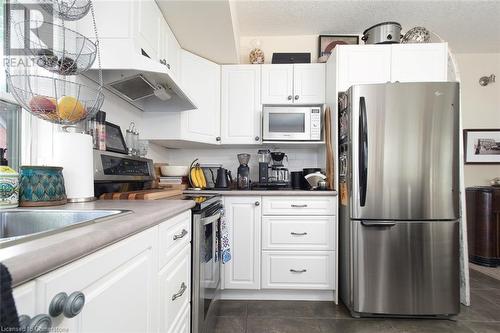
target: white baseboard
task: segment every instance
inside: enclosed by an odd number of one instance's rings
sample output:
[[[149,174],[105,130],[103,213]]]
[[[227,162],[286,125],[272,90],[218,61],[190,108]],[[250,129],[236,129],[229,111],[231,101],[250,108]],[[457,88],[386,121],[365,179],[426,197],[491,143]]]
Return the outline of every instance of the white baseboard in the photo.
[[[316,301],[336,301],[336,290],[250,290],[230,289],[226,289],[221,291],[220,298],[224,300],[293,300]]]

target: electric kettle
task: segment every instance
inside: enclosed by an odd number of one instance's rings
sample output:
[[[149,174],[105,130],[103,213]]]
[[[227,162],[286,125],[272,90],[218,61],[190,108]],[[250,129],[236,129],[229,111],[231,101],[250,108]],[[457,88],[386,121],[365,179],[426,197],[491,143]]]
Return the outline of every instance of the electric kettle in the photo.
[[[232,182],[231,172],[225,168],[219,167],[217,171],[217,175],[215,184],[215,188],[220,189],[225,188],[229,188],[229,187]]]

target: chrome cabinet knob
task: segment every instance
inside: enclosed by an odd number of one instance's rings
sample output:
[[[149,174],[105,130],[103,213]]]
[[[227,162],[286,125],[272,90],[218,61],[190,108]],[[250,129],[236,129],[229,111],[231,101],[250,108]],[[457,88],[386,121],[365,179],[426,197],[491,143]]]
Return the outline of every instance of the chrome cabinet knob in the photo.
[[[254,139],[256,140],[254,141],[259,141],[260,139],[259,135],[258,137],[257,135]]]
[[[295,95],[295,100],[298,100],[299,99],[299,95]]]
[[[182,281],[181,286],[179,292],[176,293],[172,295],[172,301],[174,301],[182,296],[187,289],[187,285],[183,282]]]
[[[82,310],[85,304],[85,296],[82,292],[78,291],[71,293],[68,297],[64,305],[63,312],[64,316],[67,318],[72,318],[79,314]]]
[[[31,321],[31,317],[27,315],[20,315],[18,319],[20,324],[19,328],[21,332],[26,332],[27,330],[27,328]]]
[[[27,332],[48,333],[51,331],[52,324],[52,320],[50,316],[46,314],[39,314],[32,318],[28,325],[26,329]]]
[[[286,98],[289,100],[292,100],[293,96],[292,98],[292,95],[290,95]]]
[[[63,292],[60,292],[54,296],[49,306],[49,315],[52,317],[56,317],[62,314],[63,312],[64,306],[66,302],[68,297],[67,293]]]
[[[181,239],[187,235],[188,233],[189,232],[185,229],[182,229],[181,233],[179,234],[174,234],[173,236],[173,240],[175,241],[179,239]]]
[[[221,141],[221,137],[216,137],[216,141]]]
[[[255,206],[260,206],[260,202],[256,201],[255,204]]]

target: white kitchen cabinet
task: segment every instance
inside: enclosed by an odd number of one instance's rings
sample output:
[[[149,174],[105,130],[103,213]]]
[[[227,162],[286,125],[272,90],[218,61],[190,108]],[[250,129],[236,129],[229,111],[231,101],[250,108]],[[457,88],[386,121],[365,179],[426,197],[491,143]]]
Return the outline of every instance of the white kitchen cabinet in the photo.
[[[325,100],[325,65],[321,63],[317,63],[315,64],[294,64],[294,76],[293,80],[294,94],[294,104],[323,104]]]
[[[391,45],[342,45],[336,49],[337,55],[338,81],[337,82],[338,91],[346,91],[351,85],[358,84],[385,83],[391,81]]]
[[[323,104],[325,100],[325,64],[267,64],[261,66],[262,74],[262,104]]]
[[[191,141],[216,144],[220,142],[220,66],[212,62],[187,51],[181,50],[181,81],[183,86],[190,96],[193,98],[198,109],[182,112],[182,118],[181,129],[185,132],[185,136],[187,140]]]
[[[49,304],[57,293],[62,292],[69,294],[78,291],[85,295],[85,304],[81,312],[76,316],[69,319],[61,315],[53,319],[53,327],[71,332],[152,332],[157,330],[157,311],[155,297],[157,297],[157,277],[158,261],[157,254],[158,228],[154,227],[103,249],[84,258],[42,276],[36,280],[37,288],[37,308],[44,313],[48,313]]]
[[[262,256],[262,289],[312,289],[329,290],[334,289],[335,281],[334,271],[335,263],[334,251],[263,251]]]
[[[191,274],[191,248],[188,243],[178,254],[172,261],[159,272],[159,293],[160,297],[159,310],[159,332],[178,333],[177,328],[177,323],[183,319],[183,310],[189,305],[191,292],[190,284]]]
[[[180,55],[181,49],[180,45],[172,31],[167,25],[166,34],[167,40],[166,44],[168,45],[168,49],[165,53],[166,57],[167,66],[172,74],[176,77],[180,77]]]
[[[137,1],[136,13],[137,21],[137,37],[139,45],[144,52],[152,59],[158,60],[162,54],[160,49],[163,47],[163,41],[161,37],[161,30],[166,28],[164,24],[163,25],[164,18],[159,8],[154,0],[144,0],[142,1]],[[108,15],[115,15],[112,13],[108,13]],[[119,29],[119,27],[115,27],[115,29]]]
[[[37,315],[36,302],[36,285],[34,281],[30,281],[13,289],[13,296],[18,314],[17,316],[26,315],[32,318]]]
[[[335,215],[337,202],[336,201],[336,197],[332,196],[267,196],[262,198],[263,215],[291,215],[295,216],[300,215],[326,215]]]
[[[260,289],[261,244],[261,197],[257,196],[245,196],[243,197],[225,197],[224,200],[226,219],[229,226],[229,239],[231,246],[231,253],[232,259],[227,263],[222,265],[224,273],[224,289]]]
[[[262,104],[289,104],[293,103],[293,64],[267,64],[265,65],[261,65],[262,77],[262,94],[261,98]]]
[[[221,140],[222,144],[261,144],[261,111],[262,107],[261,100],[261,71],[259,66],[253,65],[223,65],[221,68]]]
[[[409,82],[433,82],[447,81],[448,65],[448,52],[447,43],[430,43],[426,44],[395,44],[391,46],[391,82]]]

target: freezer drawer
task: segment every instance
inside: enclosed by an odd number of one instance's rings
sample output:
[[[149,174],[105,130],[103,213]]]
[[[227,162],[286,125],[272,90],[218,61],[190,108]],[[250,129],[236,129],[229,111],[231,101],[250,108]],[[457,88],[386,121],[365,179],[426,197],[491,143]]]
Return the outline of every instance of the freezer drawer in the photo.
[[[353,233],[353,310],[360,313],[371,314],[416,315],[450,315],[459,313],[459,221],[407,222],[375,221],[352,221]]]

